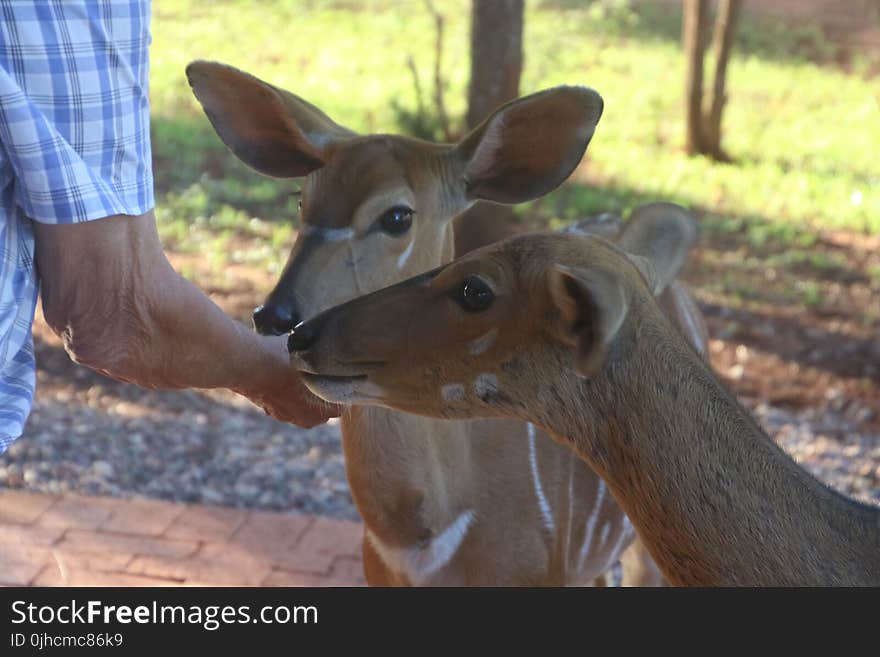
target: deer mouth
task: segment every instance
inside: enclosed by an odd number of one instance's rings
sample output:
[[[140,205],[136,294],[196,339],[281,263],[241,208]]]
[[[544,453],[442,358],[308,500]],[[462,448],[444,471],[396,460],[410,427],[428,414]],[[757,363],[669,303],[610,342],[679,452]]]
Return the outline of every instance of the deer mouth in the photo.
[[[354,375],[326,375],[307,372],[301,372],[302,380],[312,393],[329,402],[340,404],[380,404],[384,397],[384,392],[381,387],[371,381],[366,374]]]
[[[348,384],[360,381],[364,381],[368,378],[366,374],[341,376],[339,375],[326,375],[302,371],[300,374],[306,383],[311,382],[318,384],[324,383],[327,384]]]

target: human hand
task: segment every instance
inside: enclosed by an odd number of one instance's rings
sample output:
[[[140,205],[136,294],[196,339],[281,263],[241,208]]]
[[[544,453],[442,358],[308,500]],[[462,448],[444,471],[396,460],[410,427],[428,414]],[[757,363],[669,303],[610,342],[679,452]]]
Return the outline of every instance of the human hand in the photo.
[[[337,405],[324,401],[309,391],[296,370],[289,368],[291,373],[281,381],[265,381],[264,390],[259,393],[246,394],[270,416],[280,421],[292,423],[305,428],[310,428],[324,423],[330,418],[340,416],[341,408]]]
[[[267,337],[250,335],[260,341],[265,349],[265,354],[271,357],[266,366],[251,368],[246,383],[236,390],[262,408],[268,415],[280,421],[292,423],[305,428],[311,428],[341,414],[341,407],[325,401],[314,395],[305,385],[298,371],[290,365],[286,344],[286,336]]]

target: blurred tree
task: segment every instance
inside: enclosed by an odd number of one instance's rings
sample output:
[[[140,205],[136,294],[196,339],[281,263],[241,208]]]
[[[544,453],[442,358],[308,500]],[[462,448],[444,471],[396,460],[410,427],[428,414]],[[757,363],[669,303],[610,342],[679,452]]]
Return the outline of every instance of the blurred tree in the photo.
[[[471,30],[471,73],[468,91],[468,104],[467,125],[472,129],[501,104],[519,96],[519,85],[523,62],[522,45],[524,0],[473,0]]]
[[[725,89],[727,65],[730,57],[742,0],[719,0],[711,49],[714,54],[715,65],[713,83],[704,106],[703,99],[703,68],[709,13],[709,0],[684,0],[683,33],[683,45],[686,62],[685,118],[686,122],[685,149],[688,154],[704,154],[722,161],[731,160],[721,146],[722,131],[721,126],[723,108],[727,99]]]
[[[726,72],[738,21],[742,0],[720,0],[718,11],[715,23],[712,49],[715,54],[715,70],[707,108],[704,117],[703,145],[706,152],[717,159],[725,160],[729,159],[721,147],[721,123],[723,107],[727,99],[725,90]]]
[[[471,71],[468,93],[467,127],[473,129],[503,103],[518,97],[523,58],[522,47],[524,0],[473,0],[471,18]],[[513,232],[513,213],[511,207],[480,202],[455,220],[456,251],[458,255],[506,237]]]
[[[703,59],[705,48],[705,39],[708,16],[708,0],[684,0],[683,29],[683,43],[686,71],[685,114],[686,127],[685,142],[685,149],[688,154],[697,154],[702,152],[702,119]]]

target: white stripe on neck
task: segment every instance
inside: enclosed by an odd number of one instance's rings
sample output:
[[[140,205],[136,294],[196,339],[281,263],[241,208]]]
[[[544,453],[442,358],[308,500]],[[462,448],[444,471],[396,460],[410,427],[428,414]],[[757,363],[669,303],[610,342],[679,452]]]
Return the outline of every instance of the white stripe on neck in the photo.
[[[385,544],[368,529],[366,535],[387,567],[393,571],[405,574],[412,584],[416,586],[427,584],[428,580],[451,561],[463,542],[469,529],[475,518],[474,510],[466,510],[457,516],[453,522],[424,546],[404,548],[389,546]]]
[[[567,529],[564,554],[565,558],[566,568],[568,570],[572,569],[571,554],[571,544],[574,506],[573,503],[574,498],[573,491],[574,467],[574,456],[571,452],[569,458],[568,497],[567,522]]]
[[[635,535],[635,533],[630,522],[626,516],[624,516],[618,539],[614,547],[608,554],[605,570],[612,568],[616,562],[620,560],[622,553],[630,544]]]
[[[594,506],[591,514],[588,519],[585,530],[585,535],[584,542],[581,548],[578,564],[578,569],[583,570],[584,564],[588,556],[592,543],[593,534],[595,527],[604,499],[606,488],[603,480],[597,477],[598,484],[596,497],[594,501]]]
[[[551,508],[544,492],[538,467],[535,440],[535,427],[530,423],[527,424],[529,447],[529,459],[532,475],[534,487],[543,524],[546,530],[550,533],[555,533],[556,528]]]

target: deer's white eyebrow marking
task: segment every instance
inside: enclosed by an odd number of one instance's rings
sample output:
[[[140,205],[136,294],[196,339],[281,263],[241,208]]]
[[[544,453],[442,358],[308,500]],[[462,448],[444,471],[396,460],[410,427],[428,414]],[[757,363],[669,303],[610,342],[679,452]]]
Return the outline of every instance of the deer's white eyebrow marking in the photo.
[[[402,269],[406,262],[409,258],[413,250],[415,242],[414,236],[405,250],[399,257],[397,263],[398,270]]]
[[[305,235],[318,235],[323,241],[338,241],[352,238],[354,235],[354,230],[351,228],[331,228],[319,226],[307,225],[303,225],[299,232]]]
[[[487,351],[494,343],[498,333],[497,327],[492,329],[485,334],[469,343],[468,346],[469,353],[472,355],[479,355]]]

